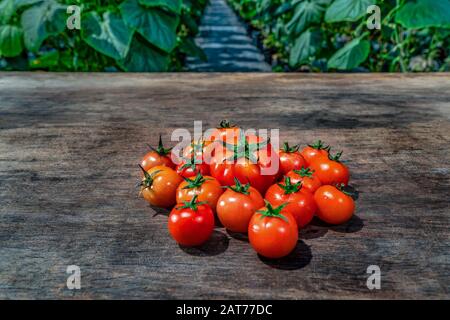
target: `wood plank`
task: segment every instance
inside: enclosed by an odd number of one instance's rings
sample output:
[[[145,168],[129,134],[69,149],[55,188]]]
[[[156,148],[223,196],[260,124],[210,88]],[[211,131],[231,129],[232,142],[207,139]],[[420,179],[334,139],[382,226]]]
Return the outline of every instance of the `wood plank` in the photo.
[[[0,73],[0,298],[319,298],[449,298],[450,258],[449,254],[450,128],[450,76],[446,74],[395,75],[383,74],[341,74],[319,75],[289,74],[130,74]],[[288,258],[272,262],[258,258],[244,238],[229,234],[221,228],[216,229],[212,240],[200,249],[182,249],[168,236],[166,211],[150,209],[138,196],[134,186],[139,176],[136,164],[146,149],[146,143],[156,144],[159,132],[168,137],[175,127],[193,129],[193,120],[202,120],[205,126],[214,126],[223,118],[231,119],[245,127],[279,128],[283,140],[305,144],[319,138],[344,151],[344,157],[352,173],[352,182],[360,192],[355,219],[343,226],[329,227],[316,221],[302,233],[298,247]],[[81,290],[67,290],[65,268],[72,264],[81,266]],[[373,264],[381,267],[381,290],[368,290],[366,268]]]

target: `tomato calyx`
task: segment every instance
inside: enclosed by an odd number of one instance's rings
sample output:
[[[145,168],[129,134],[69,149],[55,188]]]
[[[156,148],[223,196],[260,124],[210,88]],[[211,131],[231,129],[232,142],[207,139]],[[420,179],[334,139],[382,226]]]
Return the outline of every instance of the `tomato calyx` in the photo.
[[[158,170],[150,174],[139,164],[139,166],[143,172],[144,176],[144,177],[140,183],[139,182],[138,186],[142,186],[142,190],[148,188],[152,186],[155,176],[162,170]]]
[[[294,172],[302,177],[307,177],[312,178],[312,176],[314,172],[314,170],[312,170],[309,168],[302,168],[299,170],[295,169],[293,170]]]
[[[235,128],[236,126],[235,124],[231,124],[231,122],[227,120],[223,120],[219,123],[219,127],[216,128],[220,129]]]
[[[335,187],[340,191],[346,195],[349,196],[355,200],[357,200],[359,195],[359,193],[354,187],[347,185],[343,184],[345,183],[339,183],[341,184],[336,184]]]
[[[164,156],[170,153],[172,149],[173,148],[164,148],[162,141],[162,138],[160,134],[159,139],[158,147],[154,148],[153,146],[149,145],[148,146],[151,150],[157,153],[158,155],[163,156]]]
[[[197,154],[193,152],[190,159],[186,160],[186,163],[181,166],[180,168],[181,170],[189,168],[193,170],[196,170],[196,165],[201,164],[202,164],[202,160],[200,159],[196,159],[195,155]]]
[[[274,217],[279,218],[285,221],[286,222],[288,222],[288,220],[281,212],[288,204],[289,203],[284,203],[279,206],[275,208],[271,205],[271,203],[266,200],[264,200],[266,205],[266,208],[262,210],[257,210],[256,212],[261,214],[261,218],[266,217]]]
[[[316,142],[312,144],[308,144],[309,147],[319,150],[325,150],[329,152],[331,148],[331,146],[325,146],[321,140],[317,140]]]
[[[286,176],[284,178],[284,184],[278,183],[276,184],[285,191],[284,192],[285,195],[295,193],[299,191],[302,187],[302,182],[297,182],[299,183],[292,184],[290,177]]]
[[[205,178],[200,172],[195,176],[196,177],[192,179],[184,177],[183,178],[188,184],[184,187],[182,188],[185,189],[194,189],[199,187],[205,182],[212,179]]]
[[[299,149],[299,145],[295,145],[291,147],[288,142],[284,142],[282,149],[283,152],[288,153],[294,153],[298,151]]]
[[[228,186],[224,187],[239,193],[243,193],[241,194],[249,195],[250,193],[249,194],[250,183],[245,184],[243,185],[235,176],[234,180],[235,182],[235,186]]]
[[[223,146],[227,149],[232,151],[234,154],[225,160],[230,161],[236,161],[239,159],[244,158],[248,160],[253,163],[258,163],[259,159],[254,153],[264,147],[269,143],[270,139],[266,139],[265,141],[261,142],[253,143],[249,143],[246,138],[245,134],[241,131],[239,134],[239,138],[236,144],[230,144],[224,141],[223,142]]]
[[[333,161],[340,162],[341,162],[340,159],[341,155],[342,157],[343,151],[339,151],[341,152],[337,152],[336,155],[332,156],[331,154],[331,152],[328,156],[329,159]]]
[[[208,203],[205,201],[199,202],[197,201],[198,195],[194,195],[190,201],[183,201],[183,205],[175,208],[178,210],[185,209],[190,209],[194,211],[197,211],[199,205],[202,205]]]

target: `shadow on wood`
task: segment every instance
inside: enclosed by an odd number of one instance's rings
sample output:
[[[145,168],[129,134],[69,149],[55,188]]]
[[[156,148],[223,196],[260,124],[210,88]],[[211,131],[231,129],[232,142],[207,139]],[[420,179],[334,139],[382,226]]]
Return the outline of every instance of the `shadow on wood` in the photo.
[[[326,228],[333,231],[343,233],[352,233],[360,231],[364,226],[364,221],[360,218],[358,216],[354,215],[349,221],[343,224],[339,225],[334,225],[328,224],[322,221],[316,217],[314,217],[310,225],[310,226],[322,228]]]
[[[301,240],[299,240],[296,247],[294,249],[288,256],[278,259],[269,259],[259,255],[258,256],[262,262],[269,266],[273,268],[284,270],[294,270],[303,268],[309,264],[312,258],[312,253],[310,247]]]
[[[229,238],[222,232],[214,230],[212,234],[210,239],[204,244],[200,246],[196,247],[191,247],[179,246],[183,251],[191,255],[196,256],[213,256],[218,255],[226,251],[229,245]]]

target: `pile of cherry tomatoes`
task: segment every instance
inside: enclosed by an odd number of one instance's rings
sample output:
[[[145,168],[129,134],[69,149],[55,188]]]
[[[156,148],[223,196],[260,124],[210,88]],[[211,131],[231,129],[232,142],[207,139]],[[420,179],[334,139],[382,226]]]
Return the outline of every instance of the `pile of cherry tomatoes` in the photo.
[[[354,200],[346,190],[349,180],[349,170],[340,160],[342,152],[332,155],[330,146],[325,146],[320,140],[300,150],[298,146],[290,146],[285,142],[280,150],[274,150],[269,141],[255,135],[244,135],[243,130],[223,120],[219,127],[201,141],[194,141],[184,149],[181,158],[173,155],[171,148],[164,148],[160,137],[159,145],[145,155],[140,165],[143,175],[141,183],[141,195],[154,207],[172,208],[168,221],[168,228],[171,235],[181,246],[198,246],[209,240],[214,228],[216,216],[225,228],[233,232],[248,233],[249,242],[256,252],[267,258],[278,258],[288,255],[296,246],[298,239],[298,230],[308,225],[315,216],[329,224],[340,224],[350,220],[355,210]],[[268,174],[263,172],[275,163],[277,170]],[[173,159],[181,159],[176,166]]]

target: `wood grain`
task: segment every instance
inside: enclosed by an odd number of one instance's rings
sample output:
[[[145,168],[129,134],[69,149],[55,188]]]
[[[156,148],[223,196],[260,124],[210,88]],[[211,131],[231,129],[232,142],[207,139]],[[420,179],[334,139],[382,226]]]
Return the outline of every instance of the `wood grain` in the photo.
[[[450,257],[449,253],[450,135],[450,76],[446,74],[422,75],[385,75],[223,74],[92,74],[0,73],[0,298],[214,298],[274,298],[278,299],[343,298],[444,298],[449,299]],[[137,194],[135,184],[139,176],[137,165],[148,143],[156,144],[160,132],[167,138],[174,128],[193,129],[193,120],[202,120],[205,126],[214,126],[223,118],[231,119],[245,127],[279,128],[283,140],[305,144],[319,138],[344,151],[344,157],[352,173],[352,183],[360,190],[356,217],[345,226],[329,227],[316,221],[301,233],[301,240],[292,256],[276,261],[261,259],[251,249],[245,238],[217,228],[211,241],[201,248],[182,249],[168,236],[166,211],[158,210],[158,216]],[[66,267],[72,264],[81,266],[81,290],[67,290],[66,285]],[[366,268],[372,264],[381,266],[381,290],[368,290]]]

